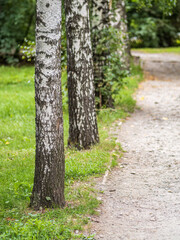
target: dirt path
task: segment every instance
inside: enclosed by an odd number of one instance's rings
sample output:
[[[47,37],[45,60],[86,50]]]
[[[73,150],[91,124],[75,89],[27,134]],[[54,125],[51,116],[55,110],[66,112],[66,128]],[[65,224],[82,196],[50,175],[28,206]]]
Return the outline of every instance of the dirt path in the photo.
[[[103,188],[104,192],[102,196],[103,203],[100,210],[100,216],[94,219],[93,226],[93,233],[95,233],[95,239],[112,240],[180,240],[180,56],[174,56],[176,61],[169,59],[174,57],[166,54],[166,59],[161,55],[156,55],[156,62],[153,61],[153,56],[144,55],[143,65],[146,71],[151,71],[151,74],[161,77],[159,80],[150,80],[143,82],[140,86],[136,96],[137,104],[140,108],[118,129],[118,138],[126,152],[119,166],[108,177],[105,185],[99,184],[98,188]]]

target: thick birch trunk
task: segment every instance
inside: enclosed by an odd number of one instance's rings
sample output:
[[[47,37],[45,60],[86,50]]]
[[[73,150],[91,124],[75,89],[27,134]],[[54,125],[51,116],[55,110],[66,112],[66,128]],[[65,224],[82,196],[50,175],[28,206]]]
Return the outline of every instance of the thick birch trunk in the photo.
[[[129,39],[127,22],[127,18],[125,6],[125,1],[123,0],[117,0],[113,16],[112,15],[113,21],[111,21],[111,25],[116,28],[120,31],[121,47],[120,55],[121,55],[123,63],[124,63],[126,68],[129,69],[130,67],[130,46]]]
[[[69,145],[74,146],[80,149],[83,148],[87,149],[88,148],[99,141],[95,109],[95,101],[93,77],[93,72],[92,51],[90,35],[90,28],[89,15],[88,0],[66,0],[66,16],[67,48],[68,68],[67,66],[68,76],[68,85],[69,107]]]
[[[51,1],[47,0],[37,0],[36,34],[36,52],[35,75],[35,89],[36,111],[36,155],[35,170],[34,185],[31,200],[31,207],[38,209],[42,207],[51,207],[56,206],[63,207],[65,203],[64,196],[64,154],[63,131],[63,117],[62,110],[61,87],[61,77],[60,54],[61,22],[61,0],[55,0]]]

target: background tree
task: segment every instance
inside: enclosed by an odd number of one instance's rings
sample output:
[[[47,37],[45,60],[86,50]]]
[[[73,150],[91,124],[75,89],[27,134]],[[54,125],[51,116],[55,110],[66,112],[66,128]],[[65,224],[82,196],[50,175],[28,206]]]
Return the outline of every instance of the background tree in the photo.
[[[37,0],[36,25],[36,52],[35,75],[35,89],[36,111],[36,155],[35,170],[34,185],[31,200],[31,207],[38,209],[41,207],[49,207],[58,206],[63,207],[65,203],[64,196],[64,153],[63,130],[63,117],[62,110],[61,87],[61,74],[60,55],[61,23],[61,0],[47,1],[49,0]]]
[[[94,71],[95,89],[96,99],[98,99],[97,104],[96,104],[98,108],[100,108],[104,105],[111,107],[113,106],[113,103],[111,94],[105,94],[102,89],[106,86],[104,79],[105,79],[105,76],[103,67],[108,65],[108,59],[109,51],[106,47],[105,50],[102,45],[101,40],[107,32],[105,34],[105,31],[109,28],[110,24],[109,13],[109,1],[107,0],[92,0],[91,5],[91,19],[92,35],[93,57]]]
[[[68,144],[76,147],[80,149],[83,148],[87,149],[88,148],[99,141],[96,116],[95,109],[95,101],[93,80],[93,70],[92,51],[90,33],[90,28],[89,13],[88,0],[66,0],[66,22],[67,44],[67,62],[68,84],[68,91],[69,113],[69,139]]]
[[[125,30],[122,36],[121,32],[118,27],[115,28],[113,24],[114,22],[117,4],[113,4],[113,12],[112,9],[112,1],[104,0],[97,1],[92,1],[92,36],[93,50],[94,72],[95,78],[96,104],[98,108],[107,107],[114,107],[113,99],[113,95],[116,91],[117,88],[113,90],[113,85],[116,84],[116,87],[122,87],[123,83],[123,78],[127,76],[128,72],[128,68],[125,64],[125,54],[122,54],[122,46],[123,44],[122,39],[124,38]]]
[[[132,47],[166,47],[173,46],[177,45],[179,37],[178,33],[180,32],[180,0],[177,1],[177,5],[172,10],[168,9],[174,5],[167,4],[167,1],[151,1],[149,5],[142,5],[140,8],[138,1],[128,0],[127,3],[127,8],[128,22]]]
[[[120,51],[121,58],[127,70],[128,69],[129,71],[130,65],[130,46],[128,30],[128,24],[127,20],[125,0],[113,0],[115,1],[110,1],[111,17],[111,25],[119,30],[120,38]]]

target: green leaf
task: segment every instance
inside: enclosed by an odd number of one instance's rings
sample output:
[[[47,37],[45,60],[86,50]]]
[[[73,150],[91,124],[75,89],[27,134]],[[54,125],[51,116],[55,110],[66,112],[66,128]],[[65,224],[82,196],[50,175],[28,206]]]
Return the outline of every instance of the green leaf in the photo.
[[[51,198],[50,197],[46,197],[47,202],[48,201],[51,201]]]

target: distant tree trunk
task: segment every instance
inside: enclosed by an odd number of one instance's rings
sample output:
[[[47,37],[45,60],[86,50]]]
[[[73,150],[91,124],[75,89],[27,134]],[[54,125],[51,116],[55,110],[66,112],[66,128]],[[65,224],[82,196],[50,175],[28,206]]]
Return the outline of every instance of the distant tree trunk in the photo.
[[[36,153],[35,172],[33,192],[32,193],[30,206],[35,209],[58,206],[62,208],[65,204],[64,195],[64,154],[63,131],[63,117],[62,110],[61,87],[60,45],[61,31],[61,0],[55,0],[51,1],[47,0],[37,0],[36,33],[36,52],[35,75],[35,90],[36,112]]]
[[[106,105],[106,107],[113,107],[113,101],[111,95],[107,96],[105,96],[101,90],[104,85],[104,80],[105,78],[103,68],[105,66],[108,64],[107,57],[108,59],[109,52],[101,50],[101,54],[97,52],[97,46],[99,42],[102,37],[102,33],[103,29],[108,28],[110,23],[109,18],[109,1],[107,0],[92,0],[92,24],[91,22],[92,28],[92,35],[93,55],[94,70],[95,88],[95,93],[97,98],[98,96],[99,100],[99,104],[96,106],[100,108],[104,105]]]
[[[95,100],[93,80],[93,72],[92,51],[90,33],[89,10],[88,4],[88,0],[66,0],[66,21],[67,43],[67,59],[68,85],[69,107],[69,138],[68,143],[70,146],[74,146],[79,149],[83,148],[86,149],[99,141],[98,131],[97,124],[95,108]]]
[[[109,0],[92,0],[92,27],[93,29],[102,30],[104,28],[109,26]]]
[[[130,45],[128,32],[127,19],[125,4],[125,0],[116,0],[115,3],[114,10],[111,12],[113,12],[113,16],[111,18],[111,25],[116,28],[120,31],[121,47],[120,55],[121,55],[123,63],[125,64],[125,68],[128,69],[130,68]],[[112,6],[111,9],[112,11]]]

